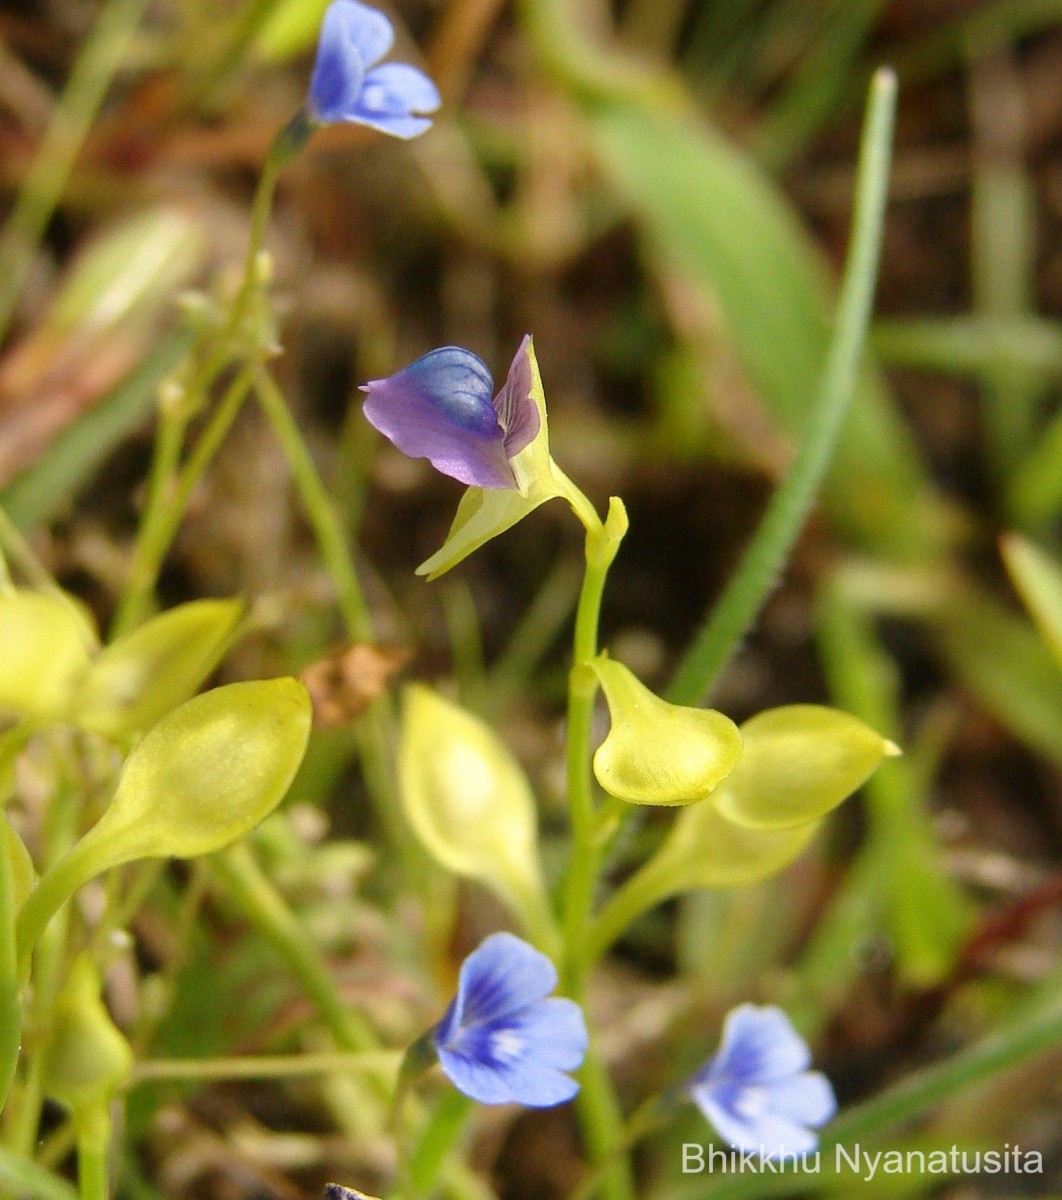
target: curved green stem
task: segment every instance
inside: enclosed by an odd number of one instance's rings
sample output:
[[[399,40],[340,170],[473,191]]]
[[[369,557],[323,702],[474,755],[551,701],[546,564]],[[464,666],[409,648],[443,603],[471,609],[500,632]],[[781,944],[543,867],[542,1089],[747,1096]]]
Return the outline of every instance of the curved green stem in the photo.
[[[887,191],[897,84],[893,72],[879,69],[872,83],[862,141],[857,179],[853,230],[838,309],[836,330],[830,349],[823,381],[800,451],[786,478],[773,495],[767,511],[738,568],[672,680],[666,697],[675,704],[700,704],[759,613],[799,535],[828,466],[854,392],[873,301]]]
[[[355,640],[369,640],[373,635],[368,608],[352,564],[345,534],[336,509],[325,487],[307,446],[278,386],[270,373],[261,368],[256,374],[254,382],[256,396],[289,464],[294,482],[329,573],[337,589],[339,606],[349,633]]]
[[[136,626],[143,618],[151,601],[162,565],[179,529],[192,494],[230,429],[250,390],[253,368],[248,368],[239,374],[224,394],[195,444],[184,466],[177,470],[184,434],[177,440],[168,432],[170,418],[163,416],[153,472],[162,482],[151,487],[135,545],[129,584],[122,599],[112,632],[115,637]]]
[[[563,933],[566,952],[565,973],[568,989],[577,998],[584,984],[584,936],[590,916],[600,863],[601,840],[594,811],[591,764],[591,725],[598,678],[588,666],[598,654],[598,626],[603,592],[609,569],[619,549],[628,524],[622,502],[613,497],[606,523],[587,526],[585,574],[576,614],[572,667],[569,679],[566,748],[566,766],[572,842],[565,883]]]
[[[52,918],[82,886],[110,864],[101,864],[96,844],[90,833],[79,842],[42,877],[19,911],[16,923],[16,937],[20,977],[28,970],[34,948]]]
[[[304,928],[278,891],[265,876],[247,845],[240,844],[213,856],[211,863],[216,877],[250,922],[281,956],[307,996],[314,1004],[336,1043],[345,1052],[358,1054],[378,1050],[378,1042],[370,1026],[343,1003],[330,974]],[[370,1080],[379,1099],[386,1093],[379,1080]]]
[[[601,839],[593,801],[591,762],[591,725],[597,682],[589,663],[597,656],[599,616],[606,577],[627,529],[626,513],[621,501],[613,497],[606,521],[583,519],[587,528],[585,573],[577,610],[568,698],[566,762],[572,841],[565,884],[563,926],[565,988],[571,997],[581,1003],[586,981],[585,935],[591,914],[600,866]],[[626,1155],[614,1153],[622,1138],[622,1115],[607,1072],[592,1043],[580,1072],[581,1087],[577,1107],[592,1163],[599,1164],[612,1156],[608,1169],[602,1173],[602,1186],[612,1200],[633,1200],[634,1185]],[[584,498],[576,513],[589,507]]]
[[[15,904],[11,857],[8,844],[9,831],[6,814],[0,812],[0,1110],[2,1110],[15,1073],[20,1048],[22,1017],[15,928]]]
[[[392,1074],[399,1066],[400,1054],[392,1051],[364,1051],[287,1055],[228,1057],[196,1059],[161,1059],[140,1061],[133,1069],[133,1085],[159,1081],[186,1081],[201,1082],[236,1079],[269,1079],[292,1078],[324,1074]]]

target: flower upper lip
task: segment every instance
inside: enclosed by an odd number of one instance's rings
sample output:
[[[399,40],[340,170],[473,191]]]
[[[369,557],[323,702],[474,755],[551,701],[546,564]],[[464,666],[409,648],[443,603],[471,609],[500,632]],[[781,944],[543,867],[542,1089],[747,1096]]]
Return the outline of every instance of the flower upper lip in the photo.
[[[472,352],[452,345],[434,350],[389,377],[368,382],[361,388],[369,394],[362,408],[367,419],[405,454],[428,458],[437,469],[469,485],[492,489],[516,489],[517,481],[509,461],[534,440],[542,422],[531,393],[532,379],[528,353],[529,335],[523,339],[500,391],[495,396],[493,379],[486,365]]]
[[[442,102],[434,84],[421,70],[407,63],[379,63],[393,46],[394,30],[386,15],[356,0],[333,0],[324,17],[308,97],[308,109],[313,119],[321,124],[343,121],[366,125],[407,140],[427,130],[433,122],[422,114],[435,112]]]

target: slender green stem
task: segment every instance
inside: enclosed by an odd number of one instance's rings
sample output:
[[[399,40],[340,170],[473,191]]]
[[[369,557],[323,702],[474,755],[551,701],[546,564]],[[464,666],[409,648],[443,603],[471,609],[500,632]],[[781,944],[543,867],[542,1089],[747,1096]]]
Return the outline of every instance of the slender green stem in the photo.
[[[111,1137],[111,1124],[107,1100],[102,1100],[88,1111],[76,1113],[74,1120],[77,1131],[77,1143],[79,1200],[108,1200],[109,1192],[107,1160]]]
[[[255,393],[291,468],[293,479],[328,571],[337,589],[340,608],[349,633],[357,640],[370,640],[372,631],[368,609],[352,564],[345,534],[336,509],[323,483],[300,431],[277,384],[267,371],[259,370],[255,377]]]
[[[82,885],[99,873],[99,858],[94,840],[88,835],[72,848],[70,852],[45,873],[18,912],[16,930],[19,970],[22,975],[28,970],[33,951],[50,921]]]
[[[25,1072],[20,1082],[16,1104],[13,1096],[6,1109],[5,1144],[18,1155],[31,1158],[37,1142],[44,1096],[41,1056],[34,1051],[47,1041],[58,992],[61,985],[68,941],[69,907],[61,907],[56,920],[51,923],[38,942],[32,965],[32,985],[23,1019]],[[75,767],[62,756],[57,757],[60,772],[55,793],[46,811],[43,834],[43,861],[48,873],[62,858],[76,838],[81,790]],[[16,944],[18,940],[18,924],[16,920]]]
[[[581,1003],[586,983],[585,935],[591,914],[600,866],[601,843],[593,798],[591,766],[591,725],[597,681],[589,665],[597,655],[599,618],[606,579],[628,525],[623,504],[613,497],[606,522],[586,517],[586,567],[576,615],[568,698],[566,761],[572,844],[565,883],[563,926],[565,987],[571,997]],[[602,1173],[602,1187],[611,1200],[634,1200],[634,1184],[626,1155],[615,1151],[622,1139],[622,1115],[607,1072],[592,1043],[580,1072],[581,1089],[576,1103],[591,1160],[595,1165],[612,1156],[608,1169]]]
[[[16,1070],[21,1040],[21,991],[19,982],[15,928],[15,902],[11,855],[8,844],[9,830],[6,814],[0,811],[0,1110],[2,1110]]]
[[[296,489],[333,585],[346,631],[351,641],[368,641],[374,636],[371,618],[351,557],[348,541],[339,513],[326,488],[301,433],[274,378],[263,368],[255,376],[255,394],[289,465]],[[417,854],[400,817],[388,749],[391,733],[391,712],[385,697],[375,702],[356,725],[357,742],[366,781],[387,837],[403,857],[411,879],[416,880]]]
[[[611,946],[641,915],[667,895],[666,882],[662,885],[659,872],[654,869],[654,860],[650,860],[629,878],[609,899],[590,926],[586,934],[583,952],[586,969],[590,970],[607,952]]]
[[[602,598],[608,572],[626,531],[626,515],[621,503],[613,498],[607,523],[589,526],[586,539],[586,567],[576,615],[573,648],[573,662],[569,680],[566,749],[567,786],[572,842],[565,885],[563,932],[566,951],[565,974],[569,990],[578,997],[583,985],[583,949],[585,932],[590,916],[600,863],[600,839],[593,802],[591,763],[591,727],[597,680],[589,665],[598,654],[598,628]]]
[[[666,696],[674,703],[697,704],[703,699],[759,613],[799,535],[825,473],[854,393],[872,305],[887,192],[897,80],[891,71],[879,70],[873,79],[864,127],[857,179],[853,230],[838,309],[837,322],[821,388],[800,451],[786,478],[773,495],[766,514],[749,545],[739,567],[677,671]]]
[[[595,1168],[591,1169],[568,1200],[590,1200],[602,1182],[604,1175],[618,1155],[627,1153],[641,1140],[655,1129],[661,1122],[664,1116],[659,1097],[653,1096],[642,1103],[634,1112],[624,1126],[622,1140],[611,1147],[607,1156]]]
[[[375,1036],[367,1024],[348,1009],[338,994],[334,982],[307,933],[280,894],[263,873],[247,845],[237,845],[222,852],[211,859],[215,876],[259,933],[273,945],[298,980],[305,994],[313,1001],[340,1048],[346,1052],[361,1053],[378,1048]]]
[[[13,560],[34,586],[49,591],[60,591],[54,577],[37,556],[29,542],[15,524],[11,520],[4,509],[0,507],[0,542],[7,556]]]
[[[401,1056],[399,1052],[385,1051],[366,1051],[247,1057],[226,1057],[199,1059],[148,1060],[137,1063],[133,1073],[133,1085],[161,1081],[192,1081],[201,1082],[232,1079],[275,1079],[330,1074],[348,1074],[375,1073],[390,1076],[397,1070]]]
[[[5,337],[19,296],[42,236],[61,198],[76,159],[113,78],[125,60],[128,44],[148,5],[148,0],[110,0],[103,10],[90,37],[78,59],[0,239],[0,343]]]
[[[251,227],[241,281],[223,324],[209,340],[200,363],[186,382],[177,384],[180,393],[170,409],[163,411],[150,477],[147,502],[135,550],[131,578],[116,615],[112,633],[117,636],[136,626],[147,613],[162,562],[176,534],[193,488],[218,449],[239,410],[252,380],[247,370],[241,373],[229,388],[200,439],[186,468],[177,474],[187,426],[219,374],[236,357],[257,360],[258,349],[255,345],[240,355],[240,339],[256,293],[263,283],[261,257],[280,171],[297,148],[301,128],[297,119],[278,133],[265,162],[254,199]]]
[[[251,387],[253,368],[247,368],[238,375],[224,394],[199,437],[183,468],[177,469],[184,434],[176,441],[168,430],[171,421],[164,416],[160,429],[156,458],[159,479],[165,482],[151,488],[134,549],[130,578],[114,623],[112,634],[117,636],[135,627],[146,615],[165,558],[178,532],[192,494],[219,449],[241,408]]]

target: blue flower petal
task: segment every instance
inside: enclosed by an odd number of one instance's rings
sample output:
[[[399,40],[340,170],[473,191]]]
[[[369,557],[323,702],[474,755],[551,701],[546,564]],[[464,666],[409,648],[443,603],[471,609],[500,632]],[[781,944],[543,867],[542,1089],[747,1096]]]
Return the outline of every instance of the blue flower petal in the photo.
[[[333,10],[338,10],[338,19],[342,21],[348,43],[356,49],[365,68],[373,66],[387,54],[394,42],[394,32],[392,24],[385,14],[357,0],[334,0],[325,17],[326,22]]]
[[[831,1120],[837,1110],[836,1098],[832,1086],[826,1076],[819,1072],[808,1071],[767,1085],[770,1096],[769,1105],[772,1112],[809,1126],[820,1126]]]
[[[557,973],[547,957],[511,934],[495,934],[467,958],[461,969],[457,996],[434,1031],[433,1038],[442,1068],[457,1088],[482,1104],[514,1102],[541,1108],[565,1102],[578,1091],[578,1084],[564,1072],[576,1069],[585,1057],[588,1039],[584,1018],[578,1005],[567,999],[546,996],[556,985]]]
[[[784,1012],[776,1007],[744,1004],[731,1011],[725,1020],[720,1050],[702,1072],[702,1076],[709,1078],[725,1077],[749,1083],[769,1082],[806,1069],[812,1060],[809,1049],[793,1028]]]
[[[369,394],[363,407],[366,418],[404,453],[412,457],[425,457],[439,470],[467,484],[487,488],[514,488],[515,479],[504,452],[504,435],[492,403],[493,381],[485,365],[473,354],[455,346],[435,350],[386,379],[372,381],[362,387]]]
[[[538,434],[541,423],[538,407],[531,395],[532,373],[527,349],[531,339],[531,335],[525,335],[511,364],[505,385],[493,401],[505,435],[504,439],[506,456],[510,459],[531,443]]]
[[[557,985],[557,971],[550,960],[521,939],[504,932],[491,935],[465,960],[460,971],[458,991],[455,1002],[458,1022],[465,1025],[499,1021],[532,1004],[542,1001]]]
[[[431,126],[430,119],[412,114],[437,111],[442,101],[432,81],[422,72],[407,63],[387,63],[368,72],[356,104],[347,119],[376,128],[395,136],[406,138],[417,136]]]
[[[588,1037],[581,1009],[571,1000],[553,998],[536,1002],[495,1021],[471,1023],[455,1030],[450,1025],[451,1041],[437,1047],[442,1067],[460,1089],[483,1103],[516,1102],[532,1106],[549,1106],[564,1102],[576,1093],[579,1085],[562,1072],[578,1068],[586,1053]]]
[[[325,13],[309,91],[308,108],[313,119],[324,124],[345,121],[366,125],[407,140],[424,132],[432,122],[422,114],[436,111],[442,103],[435,85],[424,73],[409,64],[391,63],[375,66],[393,45],[394,31],[388,17],[358,0],[334,0]]]
[[[341,121],[356,105],[364,81],[367,64],[351,36],[351,10],[365,7],[352,0],[338,0],[327,9],[322,25],[317,53],[309,90],[309,104],[315,118],[324,122]],[[375,14],[385,21],[381,14]]]
[[[432,80],[418,68],[406,63],[386,63],[369,71],[366,75],[361,98],[361,107],[371,114],[398,115],[405,113],[433,113],[441,106],[441,98]]]
[[[818,1144],[818,1136],[799,1123],[765,1110],[760,1111],[756,1102],[758,1098],[746,1092],[741,1098],[741,1108],[733,1105],[734,1096],[729,1097],[731,1103],[726,1103],[716,1090],[709,1088],[696,1088],[691,1095],[706,1118],[727,1143],[738,1150],[759,1152],[768,1158],[796,1155],[801,1156],[814,1150]]]
[[[725,1021],[721,1049],[691,1080],[688,1093],[722,1137],[737,1149],[757,1151],[771,1157],[807,1154],[818,1145],[818,1137],[812,1130],[828,1121],[837,1109],[831,1084],[822,1073],[804,1070],[810,1062],[810,1052],[780,1008],[743,1005],[732,1011]]]

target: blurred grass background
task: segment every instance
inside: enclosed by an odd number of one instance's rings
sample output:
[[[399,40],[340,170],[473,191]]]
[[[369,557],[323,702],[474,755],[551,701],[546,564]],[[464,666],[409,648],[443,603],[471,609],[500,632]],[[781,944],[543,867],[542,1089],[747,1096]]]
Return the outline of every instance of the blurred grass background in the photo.
[[[1018,530],[1057,554],[1062,526],[1062,242],[1062,3],[1045,0],[442,0],[393,4],[403,56],[422,54],[447,103],[430,135],[403,146],[351,127],[322,131],[283,177],[272,232],[281,376],[347,519],[382,641],[411,650],[416,677],[456,676],[463,702],[490,714],[541,785],[547,831],[562,834],[559,721],[580,543],[560,507],[547,506],[434,586],[411,572],[444,538],[460,488],[381,444],[359,414],[357,386],[447,342],[469,346],[501,376],[522,333],[533,331],[550,407],[554,456],[595,500],[623,495],[632,525],[604,604],[605,643],[646,680],[663,687],[733,566],[797,446],[830,338],[834,279],[846,245],[860,113],[871,70],[886,62],[899,72],[901,104],[872,354],[819,509],[757,627],[711,699],[736,719],[777,703],[818,700],[849,708],[904,746],[818,848],[777,881],[736,894],[696,895],[640,923],[601,975],[596,1005],[622,1088],[632,1101],[701,1060],[726,1006],[746,997],[782,1001],[820,1038],[821,1057],[844,1099],[856,1099],[1061,987],[1062,671],[1022,610],[999,561],[998,536]],[[107,620],[122,589],[149,457],[157,392],[244,249],[252,188],[274,132],[301,104],[324,0],[10,0],[0,11],[0,331],[0,477],[6,509],[62,578]],[[351,735],[321,734],[288,809],[257,836],[275,880],[304,915],[348,996],[388,1030],[431,1020],[459,953],[501,919],[478,892],[441,887],[431,918],[376,881],[375,835]],[[387,1156],[363,1129],[343,1080],[322,1085],[139,1086],[132,1094],[122,1193],[130,1197],[303,1196],[330,1176],[371,1185]],[[317,1045],[313,1015],[265,949],[190,870],[161,878],[134,924],[141,948],[110,986],[116,1011],[150,1056],[265,1052]],[[283,461],[256,413],[244,414],[199,492],[162,581],[162,600],[238,592],[256,599],[259,629],[229,661],[232,677],[301,667],[338,643],[329,586],[293,503]],[[919,1139],[1041,1145],[1055,1174],[1026,1195],[1062,1187],[1058,1055],[1007,1074],[939,1114]],[[570,1191],[577,1166],[566,1116],[491,1116],[478,1133],[466,1194],[551,1198]],[[662,1197],[672,1194],[680,1155],[668,1139],[642,1165]],[[623,846],[618,876],[661,834],[649,820]],[[695,1116],[673,1139],[704,1140]],[[968,1180],[950,1190],[938,1195],[988,1195]],[[901,1178],[882,1194],[920,1190]]]

